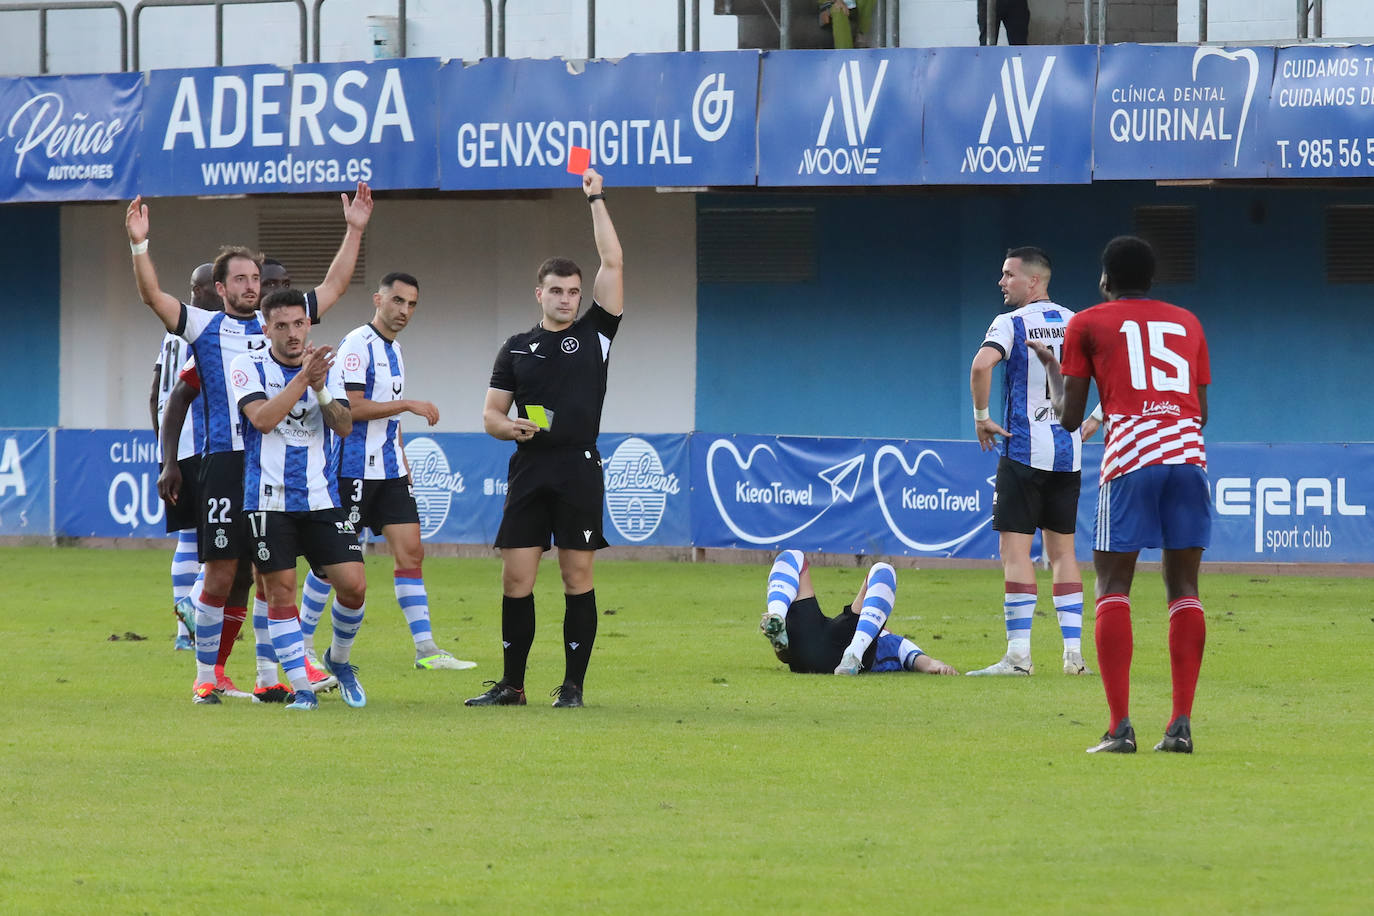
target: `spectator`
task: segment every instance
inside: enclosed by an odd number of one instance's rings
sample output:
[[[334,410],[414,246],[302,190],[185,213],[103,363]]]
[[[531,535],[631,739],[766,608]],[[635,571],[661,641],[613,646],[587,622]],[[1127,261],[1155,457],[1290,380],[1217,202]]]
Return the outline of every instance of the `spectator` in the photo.
[[[871,48],[871,26],[877,0],[818,0],[821,28],[831,30],[833,37],[833,44],[836,49]]]
[[[995,0],[995,21],[989,36],[987,25],[988,0],[975,0],[977,7],[977,17],[980,45],[997,45],[999,27],[1005,26],[1009,45],[1026,45],[1028,41],[1028,31],[1030,19],[1028,0]]]

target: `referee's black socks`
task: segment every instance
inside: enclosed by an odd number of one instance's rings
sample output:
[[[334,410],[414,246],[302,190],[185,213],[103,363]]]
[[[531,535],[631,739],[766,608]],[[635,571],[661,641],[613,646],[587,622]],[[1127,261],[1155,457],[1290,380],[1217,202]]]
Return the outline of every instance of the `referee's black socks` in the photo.
[[[527,661],[535,633],[535,597],[531,594],[520,598],[502,596],[502,636],[504,647],[504,672],[502,680],[507,684],[518,689],[523,689]]]
[[[580,595],[565,595],[566,608],[563,626],[566,665],[564,683],[582,688],[597,630],[598,619],[595,593],[594,589]]]

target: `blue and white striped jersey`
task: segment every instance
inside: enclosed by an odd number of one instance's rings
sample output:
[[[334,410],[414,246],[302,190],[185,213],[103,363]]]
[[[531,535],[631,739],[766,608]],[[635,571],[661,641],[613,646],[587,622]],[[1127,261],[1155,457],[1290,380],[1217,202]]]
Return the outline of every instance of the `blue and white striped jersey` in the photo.
[[[303,512],[339,507],[337,480],[330,459],[329,438],[316,394],[311,387],[305,393],[288,414],[270,433],[262,434],[244,418],[244,510]],[[266,350],[237,356],[229,371],[237,405],[274,397],[303,369],[282,365]],[[326,387],[335,398],[344,399],[346,395],[336,376],[332,373]]]
[[[399,343],[387,339],[369,323],[350,332],[341,342],[335,366],[340,367],[345,390],[360,391],[367,400],[383,403],[404,400],[404,363]],[[399,415],[355,423],[351,434],[343,441],[339,474],[340,478],[367,479],[390,479],[403,477],[408,473],[402,455]]]
[[[155,364],[158,373],[157,410],[159,421],[159,447],[161,443],[165,409],[171,393],[178,381],[180,374],[190,357],[189,345],[179,336],[169,332],[165,336]],[[199,454],[205,435],[205,418],[203,401],[197,397],[189,408],[178,443],[176,457],[178,461]]]
[[[203,455],[244,450],[240,413],[228,379],[230,364],[241,354],[264,351],[267,346],[260,312],[247,319],[236,318],[223,311],[212,312],[184,305],[176,333],[190,344],[197,363],[205,406],[206,426]],[[317,297],[312,289],[306,294],[308,314],[313,322],[318,316]]]
[[[1001,453],[1008,458],[1041,470],[1060,471],[1079,471],[1081,466],[1081,439],[1078,432],[1069,433],[1060,426],[1054,412],[1044,368],[1027,346],[1027,340],[1035,340],[1045,344],[1062,358],[1064,336],[1072,311],[1046,300],[1032,303],[996,317],[987,331],[983,345],[997,349],[1004,358],[1004,412],[1002,425],[1012,435],[1003,441]]]

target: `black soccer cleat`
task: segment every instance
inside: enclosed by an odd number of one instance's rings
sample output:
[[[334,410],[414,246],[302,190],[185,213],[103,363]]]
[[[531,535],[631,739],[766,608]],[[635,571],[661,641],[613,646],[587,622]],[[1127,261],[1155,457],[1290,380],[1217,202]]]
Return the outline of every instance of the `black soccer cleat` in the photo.
[[[1187,716],[1179,716],[1169,725],[1161,742],[1155,746],[1154,751],[1160,751],[1189,754],[1193,753],[1193,743],[1191,738],[1190,721]]]
[[[552,708],[580,708],[584,706],[581,686],[565,683],[551,691],[550,696],[555,697]]]
[[[489,685],[489,689],[481,695],[464,700],[464,706],[511,706],[526,705],[526,698],[524,690],[520,688],[515,688],[503,682],[485,681],[483,685]]]
[[[1106,733],[1098,744],[1087,749],[1087,753],[1136,753],[1137,749],[1135,733],[1128,718],[1123,718],[1115,731]]]

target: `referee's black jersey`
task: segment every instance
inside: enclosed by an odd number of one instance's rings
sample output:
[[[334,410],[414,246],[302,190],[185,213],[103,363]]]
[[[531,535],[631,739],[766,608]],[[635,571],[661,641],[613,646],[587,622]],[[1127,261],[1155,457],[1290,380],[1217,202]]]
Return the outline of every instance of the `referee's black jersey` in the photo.
[[[521,449],[538,450],[569,446],[595,447],[607,385],[609,351],[620,322],[620,316],[612,315],[594,301],[586,313],[562,331],[549,331],[539,326],[512,336],[502,346],[496,358],[489,387],[512,393],[520,417],[528,418],[528,405],[542,406],[551,417],[550,427],[517,446]]]

